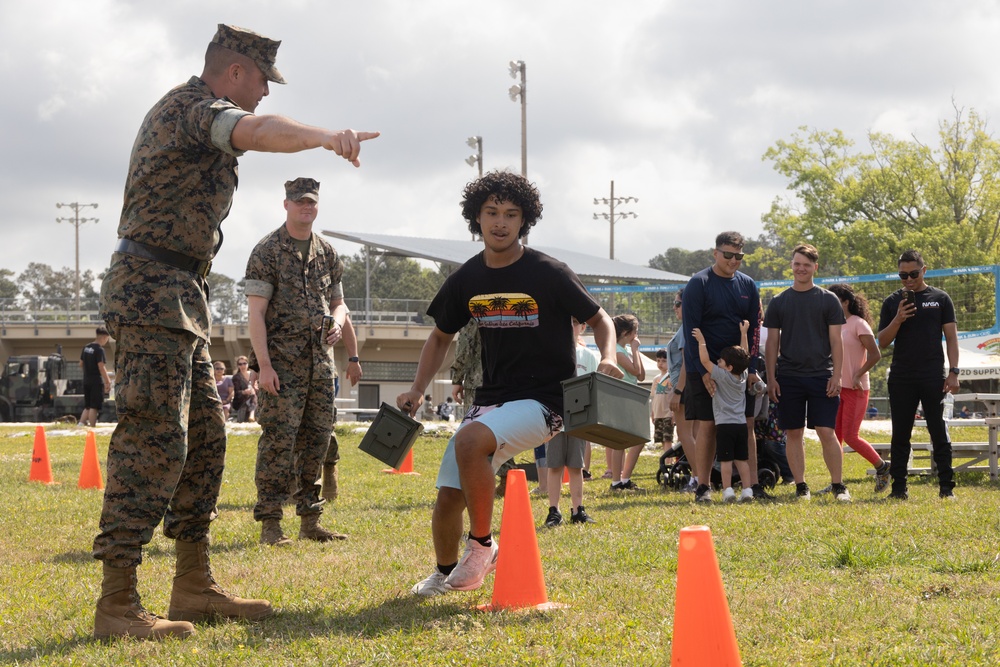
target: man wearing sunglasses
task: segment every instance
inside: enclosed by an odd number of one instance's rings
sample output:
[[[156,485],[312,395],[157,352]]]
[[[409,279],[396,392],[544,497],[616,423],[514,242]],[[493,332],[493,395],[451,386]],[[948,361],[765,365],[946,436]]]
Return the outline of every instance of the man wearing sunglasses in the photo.
[[[911,435],[918,404],[922,403],[927,427],[933,446],[933,455],[939,478],[939,494],[942,499],[954,498],[951,441],[943,415],[943,400],[946,394],[958,390],[959,352],[954,304],[947,293],[924,283],[926,268],[920,252],[910,249],[901,254],[898,261],[899,275],[904,286],[885,299],[882,306],[878,329],[878,342],[882,349],[894,343],[888,386],[892,425],[890,472],[892,483],[890,498],[907,500],[907,464],[911,448]],[[946,343],[949,369],[942,382],[944,371],[944,352],[940,343],[943,333]]]
[[[683,403],[686,420],[697,422],[694,469],[699,485],[696,490],[696,502],[711,502],[711,473],[716,451],[715,426],[712,403],[715,386],[708,368],[704,368],[699,358],[699,345],[692,335],[692,329],[699,328],[704,336],[710,358],[715,362],[723,349],[741,343],[740,323],[745,319],[751,323],[748,333],[751,361],[748,384],[752,385],[759,380],[754,359],[758,354],[761,313],[759,292],[752,278],[738,271],[743,257],[744,237],[734,230],[718,234],[713,252],[714,264],[692,276],[684,289],[682,299],[684,342],[683,352],[685,374]],[[756,449],[750,452],[751,480],[749,486],[754,486],[755,498],[763,497],[763,492],[756,480]]]

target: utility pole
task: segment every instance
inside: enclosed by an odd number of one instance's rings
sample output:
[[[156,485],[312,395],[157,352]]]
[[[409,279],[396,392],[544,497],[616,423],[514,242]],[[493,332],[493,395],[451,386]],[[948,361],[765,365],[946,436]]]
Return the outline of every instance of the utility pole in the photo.
[[[614,231],[615,223],[621,219],[630,217],[635,218],[639,217],[633,212],[616,212],[615,207],[619,204],[627,204],[633,202],[637,203],[638,199],[634,197],[615,197],[614,190],[614,181],[612,180],[610,184],[610,198],[594,198],[593,205],[605,205],[609,206],[609,213],[593,213],[593,219],[597,220],[602,218],[609,221],[610,225],[610,251],[609,256],[611,260],[615,259],[615,252]]]
[[[80,258],[79,247],[79,226],[87,222],[99,222],[99,218],[90,218],[80,217],[80,210],[89,207],[98,208],[98,203],[82,204],[75,202],[71,203],[56,203],[57,208],[68,207],[72,209],[74,213],[74,217],[56,218],[56,223],[67,222],[72,223],[75,228],[75,309],[78,314],[81,309]]]

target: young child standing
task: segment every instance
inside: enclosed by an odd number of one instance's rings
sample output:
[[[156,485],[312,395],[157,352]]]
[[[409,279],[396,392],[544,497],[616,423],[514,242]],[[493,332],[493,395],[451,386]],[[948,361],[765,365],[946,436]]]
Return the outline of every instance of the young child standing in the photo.
[[[653,381],[650,390],[650,417],[654,427],[653,442],[661,445],[664,452],[673,448],[674,430],[673,414],[670,408],[670,402],[672,394],[672,386],[670,378],[666,349],[661,349],[656,352],[656,360],[658,372]]]
[[[720,463],[723,488],[723,501],[734,502],[737,497],[732,487],[732,471],[734,462],[742,480],[750,480],[750,471],[748,461],[748,433],[745,412],[745,394],[750,358],[747,349],[747,333],[750,323],[744,319],[740,324],[741,345],[724,348],[716,365],[710,359],[704,337],[699,328],[693,329],[692,335],[698,343],[700,360],[705,368],[711,368],[712,379],[716,384],[716,390],[712,398],[713,410],[716,426],[716,455]],[[745,485],[739,499],[741,503],[753,501],[753,492],[749,485]]]

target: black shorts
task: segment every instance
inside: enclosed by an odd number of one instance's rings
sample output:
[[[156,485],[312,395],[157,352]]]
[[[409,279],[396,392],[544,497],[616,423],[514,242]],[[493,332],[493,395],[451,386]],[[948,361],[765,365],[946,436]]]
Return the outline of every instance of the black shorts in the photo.
[[[746,422],[741,424],[716,424],[716,457],[720,462],[727,461],[746,461],[748,457],[748,430]]]
[[[714,421],[714,415],[712,405],[712,398],[705,387],[701,374],[696,372],[687,372],[684,393],[682,399],[686,419],[690,421]]]
[[[84,409],[94,409],[98,410],[102,409],[104,400],[104,389],[103,384],[92,384],[90,385],[84,385],[83,391],[84,401]]]

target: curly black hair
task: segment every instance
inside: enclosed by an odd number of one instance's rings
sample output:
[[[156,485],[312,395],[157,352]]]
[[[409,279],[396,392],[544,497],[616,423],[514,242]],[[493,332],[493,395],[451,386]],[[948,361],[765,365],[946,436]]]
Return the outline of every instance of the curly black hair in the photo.
[[[482,229],[477,219],[484,203],[492,196],[501,202],[513,203],[522,209],[523,223],[519,233],[519,238],[525,237],[541,216],[543,208],[537,188],[525,178],[512,172],[495,170],[487,173],[481,177],[467,184],[463,192],[462,209],[463,218],[467,221],[470,232],[477,235],[482,235]]]

